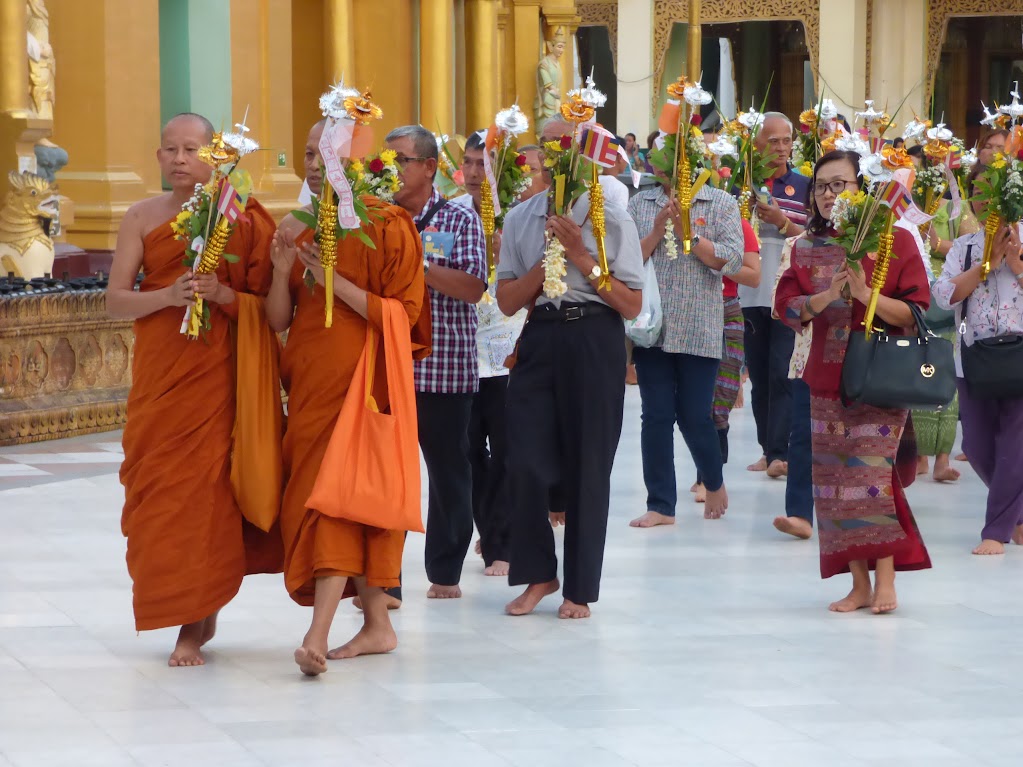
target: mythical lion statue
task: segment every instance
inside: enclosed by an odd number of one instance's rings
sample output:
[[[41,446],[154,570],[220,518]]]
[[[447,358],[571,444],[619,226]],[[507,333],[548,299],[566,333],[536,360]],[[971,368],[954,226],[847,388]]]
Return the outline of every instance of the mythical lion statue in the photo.
[[[0,211],[0,267],[3,275],[10,273],[28,279],[39,277],[52,271],[54,260],[54,245],[48,234],[50,225],[57,212],[56,186],[39,175],[27,172],[17,173],[11,172],[8,177],[12,188],[8,193],[3,207]]]

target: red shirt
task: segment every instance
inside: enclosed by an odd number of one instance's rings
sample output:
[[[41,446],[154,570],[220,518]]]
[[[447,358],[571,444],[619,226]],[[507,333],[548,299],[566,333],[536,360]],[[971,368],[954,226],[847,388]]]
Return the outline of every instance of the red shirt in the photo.
[[[759,252],[760,246],[753,228],[750,222],[745,219],[741,219],[744,237],[744,253]],[[738,284],[733,280],[727,277],[723,277],[723,299],[738,298]]]

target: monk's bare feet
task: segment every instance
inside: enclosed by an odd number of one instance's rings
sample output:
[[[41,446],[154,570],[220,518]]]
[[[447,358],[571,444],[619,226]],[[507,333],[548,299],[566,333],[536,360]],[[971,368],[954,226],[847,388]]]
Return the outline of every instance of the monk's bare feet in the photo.
[[[768,467],[767,463],[766,456],[762,456],[758,461],[748,466],[747,467],[747,471],[754,472],[761,472],[766,471]]]
[[[774,519],[773,524],[775,528],[779,531],[803,540],[809,539],[812,535],[812,525],[806,520],[799,517],[791,516],[779,516]]]
[[[1004,544],[999,541],[985,539],[971,552],[975,555],[1004,555]]]
[[[788,472],[788,467],[787,462],[776,459],[770,463],[766,470],[767,476],[773,479],[775,479],[787,476]]]
[[[702,483],[695,486],[697,488],[693,491],[694,493],[694,502],[698,504],[706,503],[707,494],[706,487]]]
[[[203,625],[203,630],[201,640],[201,646],[203,646],[213,639],[216,633],[219,610],[204,620]]]
[[[929,460],[927,456],[920,455],[918,458],[917,475],[923,475],[929,473]]]
[[[485,568],[484,573],[485,576],[507,576],[509,571],[510,566],[508,562],[500,560],[494,560],[494,562],[489,566]]]
[[[200,650],[202,643],[204,621],[197,622],[185,625],[181,627],[176,645],[167,663],[171,667],[191,667],[204,665],[205,660]]]
[[[565,599],[558,612],[559,619],[578,619],[589,618],[592,614],[587,604],[578,604]]]
[[[872,606],[873,596],[869,588],[857,588],[855,586],[848,596],[829,605],[829,610],[835,612],[853,612],[857,610]]]
[[[508,615],[516,616],[527,615],[533,611],[543,598],[557,592],[560,587],[559,581],[555,579],[545,583],[529,585],[521,595],[507,604],[505,610]]]
[[[552,528],[556,528],[559,526],[564,526],[566,523],[566,517],[565,512],[549,512],[549,520]]]
[[[960,472],[950,466],[949,458],[948,454],[936,457],[933,474],[933,479],[938,482],[953,482],[960,479]]]
[[[427,594],[428,599],[457,599],[462,597],[462,593],[460,588],[457,584],[453,586],[432,584]]]
[[[1023,525],[1017,525],[1011,537],[1012,542],[1018,545],[1023,545]]]
[[[371,628],[365,626],[346,644],[327,653],[326,657],[332,660],[348,659],[363,655],[384,654],[391,652],[398,646],[397,637],[392,627],[388,625]]]
[[[704,514],[704,519],[719,519],[725,515],[728,507],[728,497],[726,489],[723,485],[718,491],[707,491],[707,496]]]
[[[955,458],[956,461],[961,462],[969,462],[969,459],[965,453],[959,453]]]
[[[295,651],[294,655],[295,661],[301,672],[307,676],[316,676],[327,671],[326,655],[322,650],[304,645]]]
[[[477,556],[482,556],[482,550],[481,539],[477,539],[474,546],[474,551]]]
[[[639,528],[650,528],[658,526],[675,524],[675,517],[666,515],[653,511],[647,511],[646,513],[630,521],[630,527]]]
[[[385,594],[385,603],[388,610],[396,610],[400,609],[402,605],[402,601],[389,594]],[[353,598],[353,606],[357,609],[362,610],[363,606],[361,598],[357,596]]]
[[[873,614],[883,614],[892,612],[897,609],[897,601],[894,583],[890,584],[878,585],[875,590],[871,603],[871,610]]]

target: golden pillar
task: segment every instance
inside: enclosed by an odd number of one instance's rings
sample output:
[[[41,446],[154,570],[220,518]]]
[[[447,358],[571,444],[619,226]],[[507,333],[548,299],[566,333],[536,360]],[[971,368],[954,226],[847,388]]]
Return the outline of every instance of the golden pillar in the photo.
[[[515,91],[521,107],[530,116],[530,131],[522,137],[520,144],[531,143],[536,139],[532,117],[532,106],[537,94],[537,67],[540,60],[545,54],[544,41],[541,35],[540,10],[541,0],[513,0],[512,19],[513,24]]]
[[[466,132],[487,128],[493,120],[498,108],[497,100],[499,93],[498,70],[498,10],[496,0],[465,0],[466,50],[467,54],[466,73]]]
[[[0,76],[0,112],[9,113],[24,113],[28,106],[28,74],[26,36],[27,32],[27,14],[25,0],[0,0],[0,61],[3,61],[3,70]]]
[[[689,6],[687,40],[687,68],[689,81],[697,82],[702,78],[702,32],[700,20],[701,16],[701,0],[689,0]]]
[[[453,84],[454,86],[454,56],[455,52],[454,31],[455,22],[453,0],[420,0],[419,44],[420,58],[419,81],[419,122],[430,131],[451,134],[455,128]],[[470,70],[469,77],[474,76]]]
[[[513,68],[508,66],[514,45],[511,27],[511,12],[504,0],[501,1],[497,15],[497,61],[501,63],[498,69],[498,83],[500,96],[499,100],[502,105],[512,103],[519,98],[515,91],[516,86]]]
[[[292,115],[291,0],[231,0],[231,20],[232,123],[240,122],[248,109],[248,126],[263,150],[247,157],[242,164],[252,175],[256,197],[278,220],[295,208],[302,185],[286,155],[294,147]]]
[[[417,122],[416,98],[418,65],[413,54],[416,48],[415,33],[408,0],[359,0],[353,3],[355,39],[354,44],[354,64],[357,80],[352,86],[373,88],[374,102],[380,105],[384,113],[383,120],[374,126],[377,148],[382,142],[383,137],[391,128]],[[381,45],[382,38],[387,40],[386,46]]]
[[[292,0],[291,38],[292,92],[292,144],[289,164],[299,177],[304,177],[304,150],[309,128],[322,117],[317,100],[332,82],[335,70],[328,54],[332,40],[339,43],[351,35],[351,26],[347,31],[333,26],[327,21],[338,24],[345,20],[338,13],[331,14],[333,4],[322,0]],[[348,82],[355,82],[354,65],[344,71]],[[353,54],[349,45],[349,58]]]
[[[49,0],[51,43],[57,57],[54,139],[69,153],[69,164],[59,173],[60,192],[75,201],[75,222],[67,228],[68,241],[85,248],[112,249],[122,217],[131,204],[160,191],[160,173],[154,156],[160,140],[159,63],[159,17],[158,0]]]
[[[353,42],[354,36],[352,0],[323,0],[323,24],[326,77],[329,82],[334,82],[343,77],[348,84],[355,84],[354,49]]]

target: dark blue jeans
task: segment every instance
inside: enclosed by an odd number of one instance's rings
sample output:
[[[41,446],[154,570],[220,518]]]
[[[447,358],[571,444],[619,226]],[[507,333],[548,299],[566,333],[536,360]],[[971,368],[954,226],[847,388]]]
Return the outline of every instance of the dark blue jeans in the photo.
[[[791,384],[791,427],[788,446],[788,475],[785,502],[786,516],[801,518],[813,524],[812,446],[811,441],[810,398],[809,386],[801,379],[792,379]]]
[[[788,376],[789,362],[793,352],[795,335],[793,330],[771,316],[771,309],[764,307],[743,308],[745,323],[744,346],[745,362],[751,382],[751,404],[757,428],[757,438],[768,464],[776,460],[788,461],[788,443],[791,413],[791,388]]]
[[[659,348],[636,348],[632,354],[636,365],[642,404],[641,445],[644,479],[648,493],[647,510],[674,517],[677,498],[677,489],[674,462],[674,429],[676,422],[708,491],[717,491],[723,486],[722,457],[718,434],[713,422],[711,411],[719,360],[685,354],[666,353]]]

